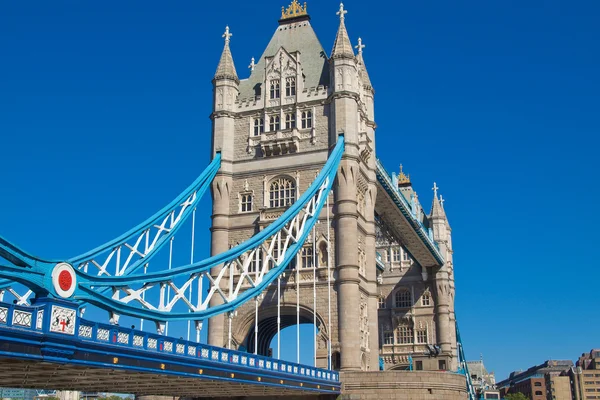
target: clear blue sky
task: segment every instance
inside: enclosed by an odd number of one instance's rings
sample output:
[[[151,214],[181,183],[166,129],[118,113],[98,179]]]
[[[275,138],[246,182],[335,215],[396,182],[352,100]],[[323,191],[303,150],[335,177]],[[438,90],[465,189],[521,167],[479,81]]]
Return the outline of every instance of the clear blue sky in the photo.
[[[528,367],[549,358],[572,359],[600,343],[599,292],[600,273],[595,235],[600,219],[594,205],[599,195],[597,156],[600,131],[600,4],[596,1],[431,1],[369,2],[347,0],[347,28],[354,44],[360,35],[366,45],[364,57],[376,92],[377,154],[390,170],[403,163],[424,203],[429,208],[434,180],[440,187],[453,230],[457,287],[456,307],[468,357],[476,359],[483,353],[487,366],[503,379],[511,370]],[[3,170],[0,191],[0,234],[41,256],[60,258],[79,254],[125,231],[164,205],[192,181],[208,162],[210,141],[211,82],[222,48],[224,27],[228,23],[233,34],[232,50],[240,78],[246,78],[251,57],[259,58],[277,26],[281,6],[288,1],[171,2],[134,0],[126,2],[1,2],[0,11],[0,132]],[[330,51],[338,24],[336,1],[308,1],[313,25],[326,50]],[[200,255],[208,255],[210,202],[204,200],[201,215]]]

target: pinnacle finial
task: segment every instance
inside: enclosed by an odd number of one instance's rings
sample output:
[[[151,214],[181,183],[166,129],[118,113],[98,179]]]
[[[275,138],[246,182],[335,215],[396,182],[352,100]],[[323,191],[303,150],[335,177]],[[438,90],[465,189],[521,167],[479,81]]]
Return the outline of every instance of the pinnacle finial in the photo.
[[[362,40],[359,36],[358,41],[358,45],[354,47],[358,49],[358,54],[361,55],[363,51],[363,50],[366,46],[362,43]],[[402,169],[402,164],[401,166],[401,171]]]
[[[281,20],[291,18],[307,15],[307,5],[305,1],[303,7],[297,0],[293,0],[288,8],[282,7],[282,11]]]
[[[404,165],[400,164],[400,171],[398,177],[398,183],[401,184],[410,184],[410,175],[406,175],[403,171],[403,166]]]
[[[443,209],[445,200],[442,195],[440,195],[440,203]]]
[[[226,26],[226,28],[225,33],[221,36],[225,38],[225,42],[228,43],[229,43],[231,36],[233,36],[230,32],[229,26]]]
[[[435,181],[434,184],[434,185],[432,189],[434,192],[434,197],[437,198],[438,194],[439,187],[437,185]]]
[[[255,63],[255,59],[254,57],[251,58],[251,62],[249,66],[247,67],[251,69],[251,71],[254,71],[256,65]]]
[[[341,1],[340,6],[340,8],[338,12],[335,14],[340,16],[340,20],[343,21],[345,18],[345,13],[346,15],[348,11],[344,9],[344,5]]]

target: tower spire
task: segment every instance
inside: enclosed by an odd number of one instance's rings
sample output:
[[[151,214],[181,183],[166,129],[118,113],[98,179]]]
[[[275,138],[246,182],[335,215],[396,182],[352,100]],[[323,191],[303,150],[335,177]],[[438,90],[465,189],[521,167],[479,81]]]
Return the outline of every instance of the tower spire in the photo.
[[[230,79],[235,81],[239,84],[239,81],[235,67],[229,44],[232,34],[231,34],[228,26],[226,26],[225,32],[222,36],[225,40],[224,48],[214,77],[215,80],[222,79]]]
[[[434,191],[434,195],[432,205],[431,212],[430,214],[431,218],[446,218],[445,212],[441,202],[439,197],[438,199],[438,194],[439,188],[435,182],[434,181],[434,185],[432,189]]]
[[[372,86],[365,64],[363,57],[363,50],[366,46],[363,43],[361,38],[359,36],[358,41],[358,45],[354,47],[357,48],[357,57],[359,72],[362,79],[363,86],[370,87]]]
[[[345,23],[345,14],[347,14],[347,10],[344,9],[343,3],[340,3],[340,8],[337,14],[340,18],[340,23],[334,44],[331,56],[333,58],[354,58],[354,54],[352,46],[346,30]]]

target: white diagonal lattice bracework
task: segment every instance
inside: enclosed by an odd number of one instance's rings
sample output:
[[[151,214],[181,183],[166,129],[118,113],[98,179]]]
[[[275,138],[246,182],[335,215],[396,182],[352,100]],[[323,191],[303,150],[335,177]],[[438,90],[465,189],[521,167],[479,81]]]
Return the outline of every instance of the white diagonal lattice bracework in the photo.
[[[83,261],[75,267],[87,273],[92,273],[88,270],[92,266],[97,269],[97,276],[109,276],[113,275],[108,271],[114,271],[114,276],[121,276],[126,275],[130,266],[134,265],[155,251],[158,246],[166,242],[165,238],[179,226],[185,220],[183,217],[189,209],[195,205],[198,192],[194,191],[190,196],[175,209],[168,213],[159,223],[149,227],[135,237],[133,237],[115,247],[105,255],[101,254],[92,258]]]
[[[150,310],[144,317],[157,322],[182,319],[206,319],[206,311],[214,296],[219,297],[224,305],[240,301],[241,296],[249,297],[244,292],[259,288],[268,273],[276,269],[278,275],[283,269],[283,264],[290,261],[301,247],[312,225],[318,218],[318,214],[325,198],[329,194],[331,177],[327,176],[312,196],[291,219],[269,237],[231,259],[224,262],[216,275],[211,277],[210,268],[191,273],[183,280],[183,274],[179,273],[159,279],[148,277],[147,282],[142,282],[138,279],[130,284],[111,285],[102,283],[102,278],[94,280],[93,287],[97,290],[103,287],[109,287],[115,295],[110,298],[103,296],[104,305],[122,305],[117,312],[126,315],[140,316],[131,310]],[[205,279],[210,283],[206,297],[193,301],[185,296],[191,285],[197,285],[200,279]],[[143,294],[154,288],[159,288],[159,296],[143,296]],[[166,294],[169,288],[172,296],[169,301]],[[272,273],[269,282],[276,278]],[[93,298],[90,303],[97,303]]]

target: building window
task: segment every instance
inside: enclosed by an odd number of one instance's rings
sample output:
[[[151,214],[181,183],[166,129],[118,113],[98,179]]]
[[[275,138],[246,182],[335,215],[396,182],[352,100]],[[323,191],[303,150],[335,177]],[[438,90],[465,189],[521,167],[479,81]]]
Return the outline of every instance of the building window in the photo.
[[[254,136],[257,136],[263,133],[264,133],[264,119],[262,118],[256,118],[254,121]]]
[[[312,268],[313,264],[313,254],[312,247],[303,247],[301,253],[301,268]]]
[[[405,290],[400,290],[396,292],[395,297],[395,307],[398,308],[407,308],[411,307],[411,296],[409,291]]]
[[[400,252],[400,248],[396,248],[392,250],[393,256],[393,262],[400,262],[401,257]]]
[[[252,194],[246,193],[248,194],[242,194],[241,197],[241,201],[240,208],[241,212],[248,212],[252,211]]]
[[[293,204],[296,198],[296,191],[295,182],[287,178],[278,178],[271,182],[269,190],[269,196],[270,200],[269,204],[271,208],[278,207],[285,207]]]
[[[257,270],[260,266],[262,262],[262,252],[258,250],[254,254],[252,259],[249,265],[248,271],[251,272],[256,272]]]
[[[404,249],[403,250],[403,260],[405,261],[409,261],[410,259],[408,252]]]
[[[296,81],[295,77],[288,77],[290,78],[286,78],[286,96],[295,96],[296,94]]]
[[[415,370],[419,370],[417,371],[423,370],[423,362],[419,360],[415,362]]]
[[[302,129],[308,129],[312,128],[313,122],[312,117],[313,119],[312,112],[310,111],[303,111],[302,114]]]
[[[406,326],[400,326],[398,329],[398,343],[401,344],[408,344],[413,343],[413,331],[412,327]]]
[[[536,391],[535,390],[535,395],[538,396],[539,396],[543,395],[542,391],[538,391],[540,390]]]
[[[444,360],[438,360],[438,364],[439,370],[446,370],[446,361]]]
[[[383,250],[382,252],[382,256],[385,262],[389,262],[389,254],[387,250]]]
[[[378,308],[380,309],[384,309],[386,308],[386,304],[385,297],[381,296],[378,300]]]
[[[541,382],[534,382],[534,386],[539,387],[543,386],[542,385]]]
[[[427,330],[425,329],[420,329],[418,330],[417,331],[417,343],[420,344],[426,344],[428,341],[427,334]]]
[[[430,306],[431,304],[431,297],[429,293],[424,293],[422,297],[422,306]]]
[[[286,129],[292,129],[296,128],[296,117],[295,113],[289,113],[291,114],[286,114],[286,118],[285,122],[286,126]]]
[[[273,99],[280,98],[280,84],[278,80],[271,80],[270,83],[270,98]]]
[[[394,343],[394,339],[393,332],[389,331],[385,331],[383,334],[384,344],[387,345],[391,345]]]
[[[280,129],[280,117],[278,116],[271,116],[270,119],[270,124],[269,128],[271,132],[279,131]]]

